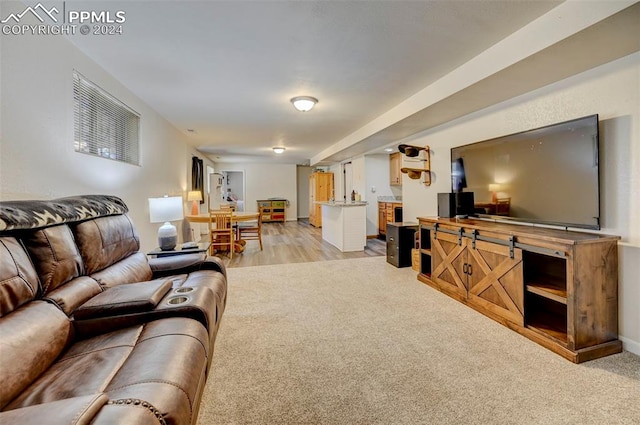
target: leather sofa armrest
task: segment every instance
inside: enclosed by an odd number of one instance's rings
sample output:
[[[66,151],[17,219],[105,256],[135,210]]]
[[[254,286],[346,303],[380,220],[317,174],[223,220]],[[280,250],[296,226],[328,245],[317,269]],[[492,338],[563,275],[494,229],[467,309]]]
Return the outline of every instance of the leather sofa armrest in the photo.
[[[106,394],[93,394],[95,395],[77,397],[39,404],[7,411],[0,412],[0,423],[7,424],[25,424],[70,425],[68,424],[78,425],[91,424],[102,407],[108,402],[108,398]]]
[[[165,257],[153,258],[149,259],[149,264],[153,274],[153,279],[181,274],[186,274],[201,270],[212,270],[220,272],[226,277],[226,269],[221,259],[217,257],[207,256],[204,254],[185,254]]]
[[[100,318],[145,312],[150,311],[157,306],[160,301],[171,289],[172,283],[170,279],[160,279],[151,281],[126,284],[112,287],[93,297],[75,310],[73,314],[76,321],[81,320]]]

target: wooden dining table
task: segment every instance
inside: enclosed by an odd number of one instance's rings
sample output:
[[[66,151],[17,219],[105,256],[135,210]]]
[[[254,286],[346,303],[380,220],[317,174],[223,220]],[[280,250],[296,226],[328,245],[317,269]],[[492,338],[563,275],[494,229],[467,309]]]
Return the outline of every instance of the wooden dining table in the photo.
[[[232,223],[251,221],[257,221],[259,216],[259,212],[245,212],[233,211],[232,214]],[[186,220],[192,223],[208,223],[210,220],[210,215],[206,213],[195,215],[185,215]],[[234,243],[234,252],[242,252],[244,249],[245,241],[242,241],[239,237],[239,233],[236,234],[236,239]]]
[[[251,221],[257,220],[259,216],[259,212],[244,212],[232,211],[232,222],[236,222]],[[210,217],[208,213],[204,213],[197,215],[186,215],[185,218],[188,221],[194,223],[207,223],[210,221]]]

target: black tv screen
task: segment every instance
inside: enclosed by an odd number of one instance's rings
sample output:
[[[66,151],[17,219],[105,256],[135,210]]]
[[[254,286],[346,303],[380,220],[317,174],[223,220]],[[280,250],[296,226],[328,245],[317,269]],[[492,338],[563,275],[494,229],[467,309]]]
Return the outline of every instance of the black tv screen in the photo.
[[[474,192],[475,205],[474,210],[477,215],[509,220],[579,228],[600,229],[599,186],[599,151],[598,114],[458,147],[451,149],[452,192]]]

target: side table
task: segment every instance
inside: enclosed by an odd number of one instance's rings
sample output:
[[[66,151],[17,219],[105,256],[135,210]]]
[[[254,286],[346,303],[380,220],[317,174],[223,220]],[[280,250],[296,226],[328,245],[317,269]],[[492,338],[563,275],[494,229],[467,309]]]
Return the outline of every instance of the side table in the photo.
[[[156,248],[153,250],[147,253],[148,256],[152,256],[157,258],[171,256],[188,254],[197,253],[205,253],[209,250],[210,242],[206,242],[204,243],[198,243],[197,247],[191,248],[182,248],[182,245],[178,245],[172,250],[161,250],[160,248]]]

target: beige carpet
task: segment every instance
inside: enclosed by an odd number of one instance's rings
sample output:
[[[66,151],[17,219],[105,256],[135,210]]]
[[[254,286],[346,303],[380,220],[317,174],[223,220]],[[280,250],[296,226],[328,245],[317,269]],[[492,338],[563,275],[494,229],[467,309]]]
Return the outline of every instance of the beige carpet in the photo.
[[[409,268],[397,269],[387,264],[384,257],[229,269],[229,291],[228,304],[217,340],[212,369],[202,403],[198,424],[627,424],[640,424],[640,357],[627,352],[579,365],[573,364],[493,321],[417,281],[415,272]]]

